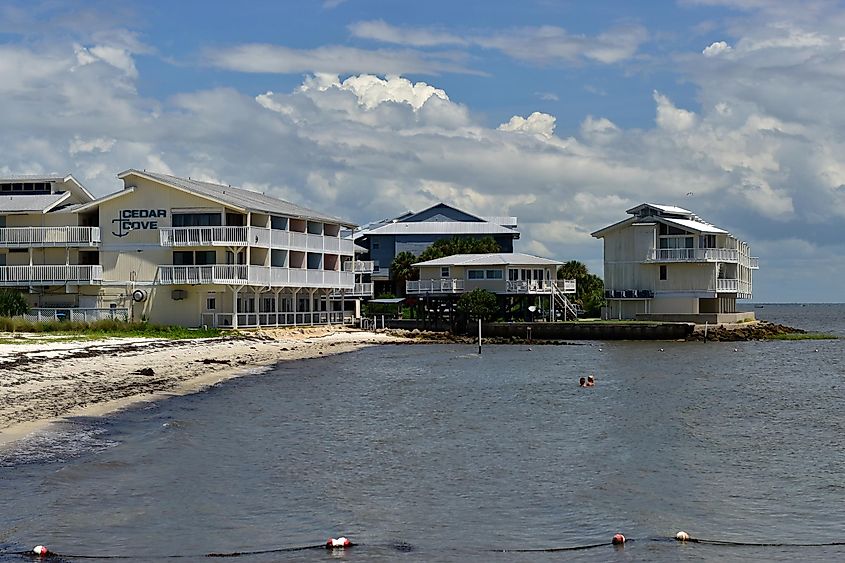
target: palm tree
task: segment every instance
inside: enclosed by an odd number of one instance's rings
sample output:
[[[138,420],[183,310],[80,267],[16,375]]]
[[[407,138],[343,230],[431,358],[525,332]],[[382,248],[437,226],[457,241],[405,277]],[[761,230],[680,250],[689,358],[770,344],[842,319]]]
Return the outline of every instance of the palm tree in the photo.
[[[396,295],[405,295],[405,281],[412,280],[418,279],[419,271],[411,265],[418,261],[416,256],[410,252],[404,251],[397,254],[391,263],[390,272],[394,282],[396,290]]]

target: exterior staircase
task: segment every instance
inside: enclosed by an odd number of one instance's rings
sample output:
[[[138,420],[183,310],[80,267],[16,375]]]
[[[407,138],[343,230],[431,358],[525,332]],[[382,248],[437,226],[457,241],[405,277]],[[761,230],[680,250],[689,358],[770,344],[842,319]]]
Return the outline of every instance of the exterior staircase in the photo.
[[[562,318],[565,320],[573,320],[577,319],[578,312],[576,307],[560,289],[555,287],[553,290],[554,306],[556,311],[562,311]]]

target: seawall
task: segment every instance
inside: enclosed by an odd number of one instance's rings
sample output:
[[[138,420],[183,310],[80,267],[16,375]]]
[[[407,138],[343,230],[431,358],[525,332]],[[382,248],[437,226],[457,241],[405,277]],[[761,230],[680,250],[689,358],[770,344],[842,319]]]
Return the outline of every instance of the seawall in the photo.
[[[530,323],[526,322],[510,323],[489,323],[482,325],[482,337],[515,338],[524,339],[529,337],[530,328],[530,339],[545,340],[676,340],[685,339],[691,335],[695,328],[695,323],[639,322],[623,322],[617,323],[604,321],[598,322],[581,321],[576,323]]]

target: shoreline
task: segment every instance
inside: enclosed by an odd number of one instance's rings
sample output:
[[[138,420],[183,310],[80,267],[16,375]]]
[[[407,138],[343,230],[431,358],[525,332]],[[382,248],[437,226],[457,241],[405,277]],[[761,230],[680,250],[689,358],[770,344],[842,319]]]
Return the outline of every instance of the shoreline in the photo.
[[[144,403],[200,392],[220,382],[266,370],[281,362],[301,360],[355,351],[378,344],[408,342],[395,335],[325,327],[302,327],[294,329],[265,330],[234,337],[192,340],[169,340],[133,338],[54,342],[46,338],[24,337],[21,344],[0,344],[0,449],[67,418],[83,416],[103,416]]]

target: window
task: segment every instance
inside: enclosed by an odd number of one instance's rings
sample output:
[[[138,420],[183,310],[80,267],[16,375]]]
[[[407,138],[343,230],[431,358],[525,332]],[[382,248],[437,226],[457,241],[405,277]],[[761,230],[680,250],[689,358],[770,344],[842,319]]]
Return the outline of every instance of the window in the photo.
[[[503,279],[503,270],[479,270],[481,269],[472,270],[472,269],[467,271],[467,279],[474,279],[478,280],[485,279]]]
[[[211,265],[216,263],[216,251],[197,251],[195,255],[195,259],[194,263],[197,265]]]
[[[174,213],[172,216],[172,227],[210,226],[221,226],[221,217],[220,213]]]
[[[445,267],[441,267],[441,274],[440,274],[442,278],[446,278],[450,277],[450,268],[447,266],[443,266]]]
[[[520,270],[512,268],[508,270],[508,277],[509,281],[518,281],[519,279],[519,271]]]
[[[659,273],[659,279],[662,280],[667,280],[667,267],[666,265],[662,265],[658,268],[660,268]]]
[[[185,266],[194,264],[194,253],[191,251],[173,251],[173,264],[179,266]]]
[[[0,266],[5,266],[6,264],[6,254],[0,254]]]
[[[226,213],[226,226],[245,226],[245,216],[240,214],[234,213]]]
[[[288,221],[286,217],[271,216],[271,229],[276,230],[287,230]]]
[[[206,310],[216,310],[216,294],[211,293],[207,295],[206,304]]]
[[[699,248],[705,248],[709,249],[716,248],[716,236],[712,234],[707,235],[701,235],[699,238]]]

